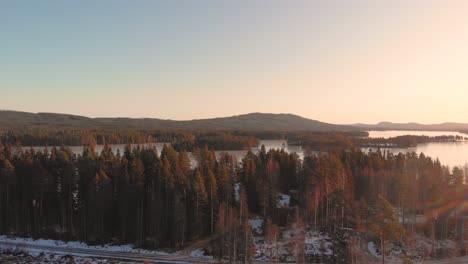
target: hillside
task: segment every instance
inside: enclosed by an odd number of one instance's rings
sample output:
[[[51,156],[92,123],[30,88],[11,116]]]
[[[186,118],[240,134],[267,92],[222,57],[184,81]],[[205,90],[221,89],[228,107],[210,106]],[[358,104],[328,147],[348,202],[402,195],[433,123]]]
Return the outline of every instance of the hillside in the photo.
[[[354,130],[358,129],[353,127],[326,123],[301,117],[296,115],[288,114],[277,114],[255,113],[250,114],[221,118],[205,119],[189,121],[192,125],[199,126],[206,126],[218,128],[236,129],[243,130],[293,130],[316,131],[333,131]]]
[[[124,128],[139,129],[179,129],[183,130],[200,129],[241,130],[261,130],[284,131],[336,131],[359,130],[357,127],[331,124],[301,117],[296,115],[288,114],[278,114],[256,113],[227,117],[207,119],[200,119],[185,121],[168,120],[149,118],[91,118],[80,116],[64,114],[48,113],[33,113],[10,111],[0,111],[0,127],[5,128],[15,128],[32,127],[39,128],[48,127],[81,128],[120,129]]]
[[[327,123],[290,114],[253,113],[235,116],[206,119],[200,119],[181,121],[151,118],[91,118],[83,116],[53,113],[33,113],[13,111],[0,111],[0,128],[20,128],[29,127],[40,128],[51,127],[74,128],[117,129],[131,128],[129,129],[149,129],[153,130],[172,129],[188,130],[201,129],[232,130],[257,130],[262,131],[266,130],[275,131],[340,131],[373,130],[422,130],[445,131],[468,131],[468,124],[464,123],[418,124],[420,123],[403,123],[381,122],[377,124],[365,124],[361,123],[349,125],[340,125]]]

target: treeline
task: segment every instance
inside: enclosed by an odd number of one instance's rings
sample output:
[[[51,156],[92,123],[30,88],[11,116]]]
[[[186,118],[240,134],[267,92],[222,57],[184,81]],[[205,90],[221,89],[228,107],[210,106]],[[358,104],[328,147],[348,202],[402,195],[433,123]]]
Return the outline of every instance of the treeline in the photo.
[[[193,133],[187,136],[183,137],[179,136],[175,138],[177,139],[171,143],[174,148],[179,151],[192,151],[196,148],[200,148],[206,146],[212,149],[219,150],[244,150],[258,145],[259,141],[258,139],[252,136],[244,135],[246,136],[237,135],[227,132],[209,132],[201,133]]]
[[[135,144],[149,142],[155,140],[150,133],[128,129],[114,130],[77,129],[72,128],[62,129],[57,128],[39,129],[28,129],[0,129],[0,142],[4,145],[42,146],[81,146],[89,144]]]
[[[355,146],[354,139],[359,138],[368,137],[369,133],[364,131],[331,131],[327,132],[301,131],[235,131],[241,135],[250,135],[260,139],[271,140],[280,139],[287,140],[289,145],[300,145],[306,148],[318,151],[325,151],[351,149]]]
[[[428,136],[404,135],[405,136],[400,136],[388,138],[355,138],[354,141],[357,146],[366,147],[394,147],[403,148],[414,147],[420,144],[428,143],[433,142],[453,142],[462,141],[466,139],[465,137],[461,136],[455,136],[451,135],[430,137]]]
[[[367,132],[351,132],[347,133],[341,132],[327,133],[323,132],[318,132],[314,133],[295,133],[288,135],[288,140],[289,144],[295,144],[300,145],[306,148],[322,151],[333,151],[353,148],[354,146],[353,138],[359,135],[360,136],[367,135]]]
[[[174,148],[178,151],[192,151],[196,148],[202,148],[207,146],[211,149],[220,150],[245,150],[259,145],[259,139],[281,139],[286,140],[291,144],[301,145],[307,148],[326,151],[340,149],[348,149],[353,147],[353,138],[368,136],[367,132],[352,131],[348,132],[312,132],[308,131],[298,132],[264,131],[248,131],[236,130],[230,131],[218,130],[145,130],[123,129],[114,130],[102,129],[56,128],[41,129],[29,128],[21,129],[0,129],[0,141],[3,145],[42,146],[78,146],[98,144],[100,145],[109,144],[138,144],[160,142],[171,143]]]
[[[74,156],[68,148],[53,148],[44,152],[12,151],[11,145],[0,146],[0,234],[79,240],[94,243],[131,243],[147,247],[181,247],[188,241],[210,236],[213,241],[213,254],[233,261],[249,259],[253,253],[253,240],[249,223],[250,214],[265,218],[264,235],[271,237],[272,230],[293,225],[297,228],[310,228],[331,232],[347,227],[376,235],[394,231],[384,229],[389,222],[385,219],[378,222],[373,216],[378,209],[393,214],[387,202],[401,209],[404,229],[408,232],[419,231],[414,221],[408,221],[418,213],[437,218],[435,233],[436,238],[454,237],[457,233],[457,225],[451,214],[450,202],[461,198],[455,188],[463,188],[464,173],[459,167],[452,171],[422,154],[395,155],[379,151],[366,154],[358,150],[332,151],[322,155],[307,155],[302,162],[296,154],[262,148],[258,153],[249,152],[239,165],[233,156],[224,154],[217,158],[214,151],[205,148],[193,150],[197,166],[192,166],[187,152],[179,152],[166,145],[159,156],[154,148],[128,147],[121,153],[113,153],[107,145],[101,153],[96,153],[91,146],[84,148],[82,155]],[[278,198],[285,195],[290,197],[289,205],[278,204]],[[421,232],[430,232],[426,226]],[[393,239],[402,239],[401,234]]]
[[[250,148],[258,145],[259,140],[287,140],[288,144],[295,145],[300,145],[306,148],[325,151],[349,149],[354,147],[354,138],[367,137],[369,133],[360,131],[338,132],[322,132],[300,131],[291,132],[277,131],[248,131],[236,130],[234,131],[219,131],[215,132],[211,131],[197,132],[181,132],[172,136],[170,141],[175,149],[179,151],[183,150],[187,151],[191,151],[195,148],[200,148],[207,146],[216,150],[241,150]],[[161,136],[155,135],[155,138],[162,138]]]
[[[243,150],[258,145],[258,140],[256,137],[239,133],[227,131],[195,131],[175,130],[141,131],[129,129],[110,130],[84,129],[63,129],[51,128],[49,129],[8,129],[0,130],[0,143],[5,145],[42,146],[78,146],[98,144],[100,145],[109,144],[138,144],[158,142],[162,142],[171,143],[176,150],[181,151],[192,151],[196,148],[200,148],[206,146],[213,149],[220,150]]]

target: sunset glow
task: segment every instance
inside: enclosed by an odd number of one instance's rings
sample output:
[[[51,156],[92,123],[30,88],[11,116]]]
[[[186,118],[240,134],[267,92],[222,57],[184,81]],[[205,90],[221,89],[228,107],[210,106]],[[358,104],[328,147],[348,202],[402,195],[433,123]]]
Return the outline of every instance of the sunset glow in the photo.
[[[333,1],[198,1],[197,5],[172,1],[140,1],[136,3],[125,1],[90,1],[86,4],[58,1],[1,1],[0,6],[0,85],[1,89],[0,108],[36,112],[58,112],[97,116],[121,116],[169,118],[178,120],[232,115],[253,112],[292,113],[319,120],[341,124],[358,122],[375,123],[380,121],[434,123],[451,121],[464,122],[468,114],[465,101],[468,96],[468,30],[467,23],[468,3],[464,1]]]

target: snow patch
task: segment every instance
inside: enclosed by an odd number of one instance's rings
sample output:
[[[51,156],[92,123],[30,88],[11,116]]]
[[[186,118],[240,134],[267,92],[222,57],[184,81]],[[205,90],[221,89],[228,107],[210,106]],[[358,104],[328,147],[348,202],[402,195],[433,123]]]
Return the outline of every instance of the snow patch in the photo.
[[[0,263],[35,263],[39,264],[52,263],[66,263],[85,264],[94,263],[98,264],[109,263],[115,263],[115,260],[109,260],[105,259],[79,256],[63,255],[53,253],[43,252],[37,252],[33,250],[32,252],[5,250],[0,250]],[[117,263],[128,264],[138,263],[137,262],[120,261]]]
[[[22,238],[14,237],[0,236],[0,242],[19,243],[17,244],[27,245],[53,247],[63,248],[86,249],[100,250],[114,252],[119,252],[136,253],[158,255],[175,255],[170,253],[158,251],[147,250],[135,248],[135,246],[130,244],[126,245],[110,245],[108,244],[104,245],[90,246],[83,242],[73,241],[68,242],[56,240],[40,239],[35,240],[31,238]]]
[[[290,202],[290,195],[286,195],[286,194],[279,193],[277,197],[277,208],[289,208]]]
[[[367,246],[368,247],[368,251],[375,257],[379,258],[382,256],[377,252],[377,248],[374,242],[370,241]]]
[[[280,236],[277,241],[268,241],[262,236],[255,236],[254,239],[255,248],[254,259],[258,261],[270,261],[277,260],[289,262],[296,262],[295,257],[293,252],[294,248],[293,244],[295,239],[302,234],[304,235],[304,250],[307,257],[322,256],[333,256],[334,253],[332,249],[333,247],[332,239],[328,235],[318,232],[310,230],[308,231],[293,228],[291,229],[283,229]]]
[[[333,255],[332,246],[333,244],[328,236],[317,232],[316,232],[311,231],[306,233],[305,241],[306,249],[306,255],[325,255],[329,256]]]
[[[202,249],[195,249],[197,250],[193,250],[190,254],[191,257],[198,258],[213,259],[213,256],[211,256],[205,255],[205,251]]]
[[[263,224],[264,220],[259,217],[257,217],[249,220],[250,226],[251,224],[252,232],[256,235],[261,235],[263,232]]]
[[[236,183],[234,184],[235,198],[236,202],[239,202],[240,200],[240,195],[241,183]]]

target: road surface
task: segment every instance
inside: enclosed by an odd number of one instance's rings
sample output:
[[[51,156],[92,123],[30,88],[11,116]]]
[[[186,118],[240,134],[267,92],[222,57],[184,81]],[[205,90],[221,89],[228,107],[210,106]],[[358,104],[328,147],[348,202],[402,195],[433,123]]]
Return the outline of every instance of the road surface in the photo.
[[[103,250],[90,249],[70,248],[55,246],[34,245],[30,244],[11,242],[4,242],[0,241],[0,246],[4,248],[8,248],[16,250],[33,251],[38,251],[52,253],[59,255],[69,255],[83,257],[90,257],[110,259],[156,263],[179,263],[183,264],[188,263],[216,263],[213,260],[205,258],[198,258],[183,254],[167,255],[148,254],[124,252],[115,252]]]

